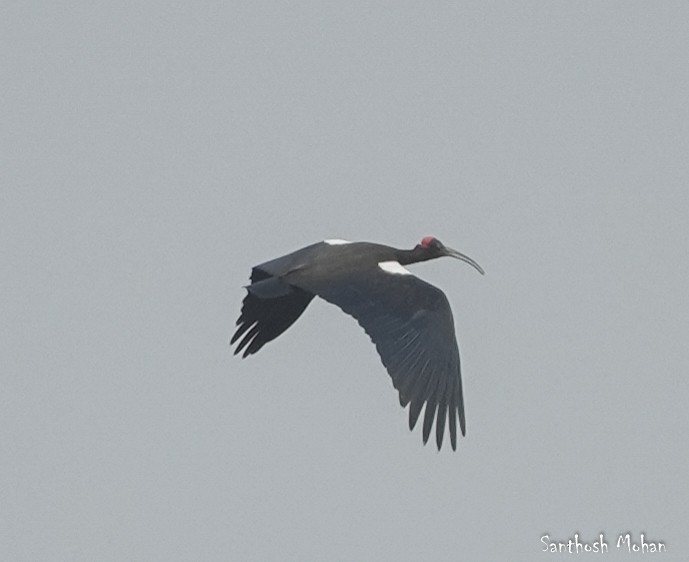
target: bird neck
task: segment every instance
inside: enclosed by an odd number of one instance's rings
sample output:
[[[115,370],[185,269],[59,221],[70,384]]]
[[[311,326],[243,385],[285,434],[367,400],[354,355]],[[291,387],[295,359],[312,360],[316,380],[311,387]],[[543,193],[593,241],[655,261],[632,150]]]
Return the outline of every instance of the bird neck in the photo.
[[[416,246],[416,247],[410,250],[397,250],[397,261],[402,265],[407,265],[432,259],[437,256],[432,255],[427,249],[419,245]]]

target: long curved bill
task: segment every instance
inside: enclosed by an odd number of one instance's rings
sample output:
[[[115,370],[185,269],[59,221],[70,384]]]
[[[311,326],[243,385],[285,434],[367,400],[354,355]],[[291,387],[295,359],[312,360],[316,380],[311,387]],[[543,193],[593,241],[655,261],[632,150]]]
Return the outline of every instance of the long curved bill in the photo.
[[[481,266],[475,261],[469,257],[463,254],[458,251],[448,247],[444,247],[447,253],[447,256],[455,258],[465,262],[473,267],[484,276],[485,272]]]

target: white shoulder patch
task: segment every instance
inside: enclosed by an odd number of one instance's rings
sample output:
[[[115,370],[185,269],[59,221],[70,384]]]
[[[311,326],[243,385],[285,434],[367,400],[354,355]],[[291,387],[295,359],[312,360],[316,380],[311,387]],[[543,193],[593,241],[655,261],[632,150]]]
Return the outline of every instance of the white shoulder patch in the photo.
[[[383,271],[394,274],[403,275],[409,275],[412,273],[404,267],[397,261],[386,261],[382,262],[379,262],[378,265]]]
[[[350,244],[351,242],[347,240],[339,239],[327,239],[323,241],[326,242],[324,243],[331,245],[337,245]]]

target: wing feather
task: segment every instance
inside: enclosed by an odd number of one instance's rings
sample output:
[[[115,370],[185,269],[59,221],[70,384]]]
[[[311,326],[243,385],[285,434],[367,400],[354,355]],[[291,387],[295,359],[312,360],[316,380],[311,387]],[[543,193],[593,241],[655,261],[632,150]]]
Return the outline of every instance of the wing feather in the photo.
[[[242,337],[233,354],[238,354],[244,349],[243,358],[258,351],[267,343],[276,338],[294,323],[313,299],[314,295],[298,287],[285,285],[277,297],[263,298],[252,292],[250,284],[247,294],[244,299],[240,316],[236,323],[238,327],[231,339],[230,346]],[[252,284],[257,284],[270,278],[272,276],[259,268],[253,268],[251,278]]]
[[[299,286],[335,305],[356,319],[373,341],[399,395],[400,404],[404,407],[409,403],[409,426],[413,429],[425,404],[425,411],[422,433],[424,444],[428,439],[434,421],[436,425],[436,444],[440,450],[447,421],[452,448],[456,449],[457,420],[459,416],[461,432],[465,435],[464,409],[461,388],[460,357],[455,335],[452,313],[446,297],[440,290],[413,275],[393,275],[377,268],[363,276],[339,279],[335,282],[299,281]]]

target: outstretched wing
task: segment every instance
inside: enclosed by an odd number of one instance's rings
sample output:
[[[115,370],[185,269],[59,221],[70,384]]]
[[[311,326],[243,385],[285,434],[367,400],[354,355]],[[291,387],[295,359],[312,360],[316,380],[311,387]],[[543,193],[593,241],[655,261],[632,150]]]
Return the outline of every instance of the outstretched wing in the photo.
[[[252,284],[247,287],[248,293],[244,299],[240,316],[236,323],[238,327],[231,339],[230,346],[242,337],[234,352],[235,355],[244,349],[243,358],[258,351],[268,342],[276,338],[292,325],[303,312],[312,299],[314,295],[300,288],[284,284],[261,269],[253,268],[251,278]]]
[[[306,288],[355,318],[371,338],[399,394],[400,404],[404,407],[409,404],[409,429],[414,429],[424,403],[426,404],[423,425],[423,442],[427,442],[433,422],[436,417],[436,444],[441,449],[446,421],[448,421],[452,448],[456,449],[457,432],[456,421],[458,417],[462,435],[465,435],[465,418],[460,370],[460,360],[452,313],[446,296],[437,288],[408,273],[403,275],[389,273],[377,267],[362,278],[338,279],[338,283],[305,283]]]

